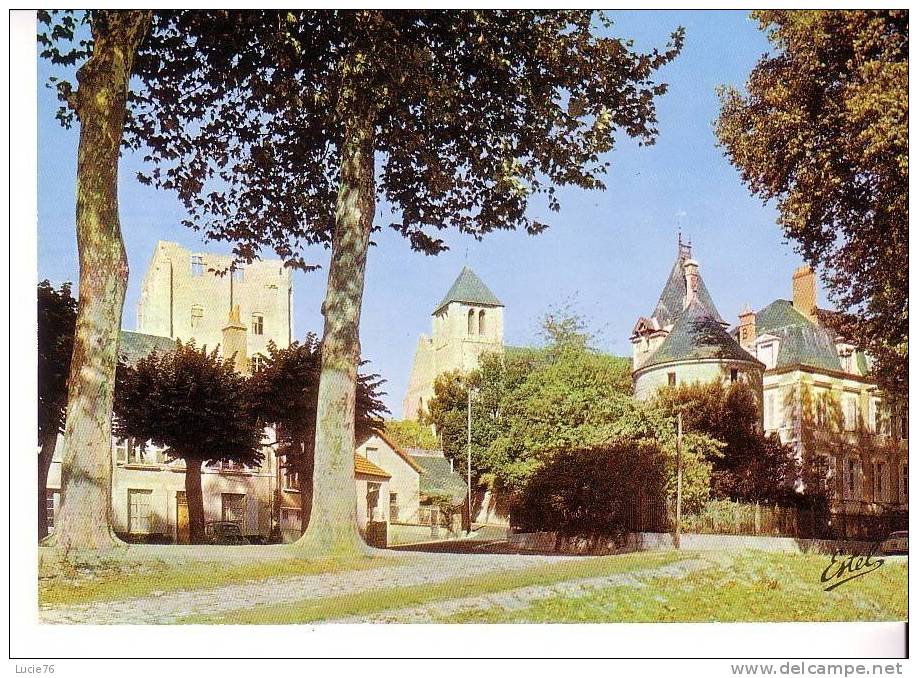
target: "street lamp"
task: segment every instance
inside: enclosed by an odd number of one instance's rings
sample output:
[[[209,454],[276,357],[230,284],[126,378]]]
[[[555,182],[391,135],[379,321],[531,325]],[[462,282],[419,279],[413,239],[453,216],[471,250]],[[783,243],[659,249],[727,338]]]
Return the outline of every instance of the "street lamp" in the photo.
[[[471,534],[472,528],[472,491],[471,468],[471,451],[472,429],[472,398],[478,393],[477,389],[469,388],[468,391],[467,414],[467,495],[468,521],[468,527],[467,534]]]

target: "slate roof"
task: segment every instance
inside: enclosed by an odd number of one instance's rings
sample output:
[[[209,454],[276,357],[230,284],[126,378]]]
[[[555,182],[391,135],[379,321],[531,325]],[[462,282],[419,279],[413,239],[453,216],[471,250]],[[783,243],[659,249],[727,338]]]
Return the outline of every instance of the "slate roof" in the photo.
[[[709,306],[697,297],[679,316],[670,332],[659,347],[641,368],[676,361],[711,358],[758,362],[755,358],[742,348],[738,343],[723,327],[716,312],[712,312]]]
[[[120,334],[119,353],[120,358],[128,364],[133,364],[155,351],[161,353],[172,352],[176,347],[176,342],[171,338],[121,330]]]
[[[465,481],[456,473],[451,468],[449,460],[441,456],[421,455],[412,455],[415,461],[424,468],[424,472],[420,477],[420,492],[421,496],[440,495],[448,495],[456,505],[464,502],[467,494],[467,487]]]
[[[756,335],[769,334],[780,337],[780,348],[775,364],[776,368],[792,365],[805,365],[822,369],[841,371],[842,367],[831,334],[822,326],[810,320],[794,308],[791,300],[777,299],[756,314]]]
[[[685,257],[680,253],[677,257],[652,315],[657,318],[661,326],[665,326],[674,322],[683,313],[683,302],[686,291],[686,286],[683,267]],[[705,285],[703,278],[699,273],[697,296],[699,301],[713,318],[720,323],[724,322],[717,309]]]
[[[447,293],[434,310],[434,314],[450,303],[455,302],[493,306],[503,306],[502,302],[495,296],[485,284],[471,269],[466,266],[462,270]]]

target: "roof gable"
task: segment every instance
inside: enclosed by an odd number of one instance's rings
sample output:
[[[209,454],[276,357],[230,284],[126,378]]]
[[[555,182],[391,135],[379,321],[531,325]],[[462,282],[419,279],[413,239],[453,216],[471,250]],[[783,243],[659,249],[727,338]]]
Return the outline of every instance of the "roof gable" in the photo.
[[[380,439],[400,457],[414,470],[419,473],[423,473],[423,469],[411,455],[410,455],[396,443],[385,433],[381,431],[376,431],[374,435]]]
[[[495,306],[503,306],[502,302],[495,296],[485,284],[471,269],[466,266],[462,270],[447,293],[434,310],[434,314],[447,305],[454,302]]]

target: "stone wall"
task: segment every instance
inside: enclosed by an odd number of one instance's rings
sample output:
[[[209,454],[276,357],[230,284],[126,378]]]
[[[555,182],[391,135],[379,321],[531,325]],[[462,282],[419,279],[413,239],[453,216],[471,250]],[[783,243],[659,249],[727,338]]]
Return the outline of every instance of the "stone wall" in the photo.
[[[198,346],[205,345],[212,348],[223,342],[222,329],[226,326],[230,308],[230,274],[219,275],[211,270],[227,270],[233,261],[233,257],[206,253],[194,253],[176,243],[160,241],[144,277],[137,309],[137,332],[186,340],[194,339]],[[248,357],[265,352],[270,340],[282,348],[287,346],[293,334],[291,310],[292,284],[291,271],[278,260],[264,260],[245,265],[232,282],[233,304],[240,306],[240,320],[247,327]],[[256,316],[261,318],[262,334],[255,334]],[[200,257],[200,266],[193,266],[193,257]]]

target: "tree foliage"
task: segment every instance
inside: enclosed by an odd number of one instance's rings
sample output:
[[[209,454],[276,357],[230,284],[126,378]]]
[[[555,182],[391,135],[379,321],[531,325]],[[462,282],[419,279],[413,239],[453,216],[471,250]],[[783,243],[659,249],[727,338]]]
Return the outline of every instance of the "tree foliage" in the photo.
[[[63,430],[67,396],[67,380],[69,375],[77,310],[77,300],[71,295],[71,284],[67,281],[56,290],[48,280],[44,280],[37,286],[38,300],[38,439],[40,444],[46,435],[56,435]]]
[[[295,445],[301,443],[308,449],[313,448],[316,425],[316,414],[319,378],[321,369],[321,345],[316,335],[309,333],[302,342],[294,342],[284,349],[278,348],[274,342],[269,342],[260,369],[251,376],[247,385],[249,396],[258,414],[264,422],[281,424],[282,444]],[[381,390],[385,381],[379,374],[362,372],[358,377],[355,429],[359,439],[364,439],[384,426],[382,417],[390,412],[381,398],[387,394]],[[367,365],[370,361],[361,361],[360,367]]]
[[[777,200],[781,226],[809,264],[821,270],[831,298],[843,312],[823,316],[841,334],[862,344],[876,358],[876,374],[890,390],[903,392],[907,389],[908,320],[908,10],[793,11],[769,10],[752,13],[776,50],[762,57],[749,77],[745,95],[729,87],[721,91],[721,113],[717,125],[717,136],[750,190],[764,200]]]
[[[633,400],[631,393],[630,361],[587,349],[585,323],[565,311],[547,314],[545,326],[580,329],[546,334],[553,342],[540,349],[516,349],[504,356],[486,355],[481,359],[479,369],[465,376],[457,372],[443,374],[435,381],[435,396],[429,403],[428,421],[434,424],[447,456],[464,462],[466,456],[468,389],[474,389],[472,401],[472,459],[474,483],[509,494],[524,492],[530,479],[561,452],[597,449],[615,442],[635,446],[652,443],[660,448],[665,477],[664,490],[667,497],[675,497],[675,422],[669,411]],[[687,506],[700,506],[709,496],[712,459],[717,457],[722,444],[702,432],[686,435],[683,447],[683,495]]]
[[[58,434],[63,433],[68,393],[67,385],[70,369],[77,312],[77,301],[71,294],[71,286],[68,281],[56,289],[45,279],[37,286],[38,318],[38,475],[37,494],[38,540],[45,538],[48,533],[46,495],[47,491],[47,478],[56,446]]]
[[[430,426],[414,420],[387,420],[384,424],[384,432],[395,442],[403,448],[416,448],[428,450],[440,450],[440,441]]]
[[[554,531],[563,537],[578,536],[620,536],[634,528],[634,517],[641,507],[660,506],[666,482],[665,465],[661,448],[655,442],[627,440],[590,447],[561,450],[533,473],[513,505],[512,514],[513,524],[525,531]]]
[[[190,212],[187,224],[211,237],[232,241],[243,258],[267,248],[294,260],[304,244],[331,243],[349,97],[364,96],[374,125],[373,144],[381,163],[376,191],[401,213],[390,226],[406,237],[414,249],[434,254],[446,248],[435,232],[452,226],[478,238],[492,230],[522,228],[533,234],[546,226],[526,213],[528,197],[541,193],[558,210],[553,184],[603,188],[600,178],[609,165],[602,155],[611,150],[618,132],[650,145],[656,134],[654,101],[667,87],[654,79],[658,70],[678,54],[684,35],[679,28],[664,51],[634,52],[625,40],[599,36],[597,29],[611,24],[593,11],[304,11],[187,11],[158,13],[149,44],[137,61],[145,89],[136,95],[131,143],[152,148],[148,160],[156,166],[142,178],[177,192]],[[228,190],[214,190],[215,181],[223,181]]]
[[[114,433],[121,438],[133,437],[164,447],[169,458],[185,460],[185,483],[192,543],[201,543],[204,533],[204,519],[201,474],[202,465],[223,462],[234,462],[257,468],[264,459],[262,426],[248,398],[244,377],[235,371],[231,359],[220,359],[217,350],[198,349],[193,342],[179,343],[173,352],[155,352],[139,360],[132,366],[123,364],[119,366],[114,408]]]
[[[432,255],[446,248],[436,231],[452,227],[478,238],[491,231],[521,229],[537,234],[547,226],[527,211],[531,197],[540,196],[557,212],[556,185],[600,189],[616,137],[623,134],[649,145],[656,136],[655,99],[667,89],[655,76],[682,49],[682,30],[676,30],[665,50],[637,54],[628,41],[597,34],[610,23],[592,11],[281,11],[184,11],[159,13],[137,65],[143,88],[134,95],[129,138],[134,148],[147,148],[151,168],[140,179],[176,191],[190,213],[186,223],[212,239],[232,242],[237,256],[248,261],[270,248],[293,265],[308,267],[300,248],[317,242],[331,247],[317,421],[317,471],[322,477],[314,503],[317,510],[304,543],[326,553],[357,549],[352,483],[345,461],[352,454],[361,307],[367,254],[378,199],[385,198],[397,213],[390,226],[407,238],[412,248]]]
[[[704,434],[723,443],[721,454],[713,460],[711,489],[715,497],[746,501],[786,502],[791,499],[801,471],[792,447],[783,444],[774,436],[766,436],[761,429],[759,406],[752,388],[738,381],[726,388],[720,382],[711,382],[662,387],[657,393],[655,405],[671,415],[682,412],[684,431]]]
[[[321,345],[316,335],[309,333],[302,342],[294,342],[284,349],[278,348],[274,342],[269,342],[259,370],[248,379],[247,388],[249,401],[263,423],[276,426],[278,452],[284,459],[284,464],[294,468],[299,474],[302,504],[301,511],[302,523],[304,527],[308,524],[311,507],[319,382],[321,370]],[[358,439],[364,439],[383,426],[382,416],[389,412],[381,398],[386,394],[381,389],[385,381],[377,374],[362,373],[358,375],[357,395],[355,413],[355,428]]]

